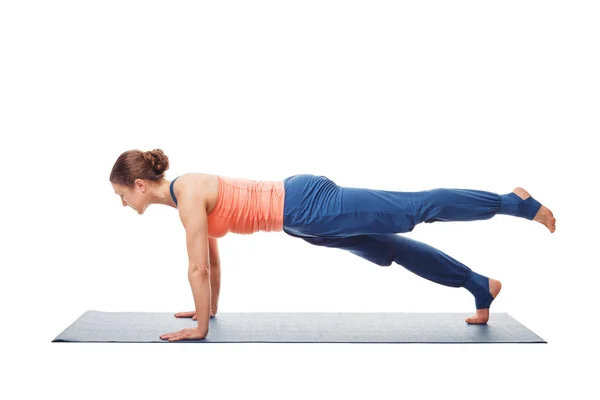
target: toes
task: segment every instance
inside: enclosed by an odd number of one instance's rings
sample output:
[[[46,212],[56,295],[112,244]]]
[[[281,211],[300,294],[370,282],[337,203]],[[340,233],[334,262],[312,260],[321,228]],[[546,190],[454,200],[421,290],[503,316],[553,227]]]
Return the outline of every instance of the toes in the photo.
[[[474,315],[476,316],[469,317],[465,319],[466,322],[470,324],[486,324],[489,318],[488,316],[480,316]]]

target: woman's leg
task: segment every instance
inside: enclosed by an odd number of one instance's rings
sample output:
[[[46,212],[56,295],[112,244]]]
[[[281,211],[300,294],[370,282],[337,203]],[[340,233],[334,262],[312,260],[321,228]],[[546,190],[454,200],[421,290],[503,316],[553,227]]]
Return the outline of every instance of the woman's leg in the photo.
[[[301,195],[297,195],[294,186],[289,187],[290,196],[284,217],[284,227],[297,234],[304,236],[335,237],[344,237],[360,235],[379,235],[410,232],[421,222],[431,223],[437,221],[469,221],[490,219],[497,214],[504,214],[528,219],[532,219],[541,206],[533,197],[523,200],[514,193],[500,194],[481,190],[440,188],[415,192],[403,192],[339,186],[326,177],[302,176],[297,180],[305,182]],[[286,186],[286,197],[289,190]]]
[[[388,266],[395,262],[410,271],[426,279],[442,285],[453,287],[463,287],[473,294],[478,312],[483,310],[489,308],[495,296],[490,293],[490,282],[488,278],[473,271],[465,265],[439,250],[427,244],[399,235],[392,234],[388,235],[362,235],[343,238],[301,237],[305,241],[315,245],[343,249],[381,266]],[[472,318],[466,322],[477,323],[485,323],[489,314],[486,310],[484,320]]]
[[[489,219],[498,213],[532,220],[541,206],[533,197],[523,200],[513,192],[501,195],[487,191],[467,189],[433,189],[425,192],[430,192],[430,197],[425,201],[421,221],[428,223],[439,221],[468,221]]]

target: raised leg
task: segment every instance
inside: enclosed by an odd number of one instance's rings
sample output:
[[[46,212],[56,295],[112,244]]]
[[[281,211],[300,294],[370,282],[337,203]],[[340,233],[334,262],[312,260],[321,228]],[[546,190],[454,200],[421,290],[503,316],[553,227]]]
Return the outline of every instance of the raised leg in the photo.
[[[531,197],[523,199],[513,192],[502,195],[484,190],[439,188],[415,192],[404,192],[340,186],[323,176],[302,175],[289,182],[295,182],[286,186],[286,201],[284,209],[284,231],[291,234],[307,237],[323,237],[338,238],[362,235],[382,235],[411,232],[417,224],[423,222],[430,223],[438,221],[469,221],[490,219],[497,214],[504,214],[532,220],[538,211],[542,214],[541,204]]]
[[[326,203],[312,212],[308,218],[298,224],[300,233],[306,236],[344,237],[360,235],[380,235],[411,232],[417,224],[423,222],[430,223],[438,221],[470,221],[491,219],[497,213],[531,219],[539,207],[534,200],[528,200],[527,204],[513,193],[502,195],[486,191],[466,189],[449,189],[441,188],[415,192],[400,192],[355,188],[338,187],[337,190],[332,191]]]

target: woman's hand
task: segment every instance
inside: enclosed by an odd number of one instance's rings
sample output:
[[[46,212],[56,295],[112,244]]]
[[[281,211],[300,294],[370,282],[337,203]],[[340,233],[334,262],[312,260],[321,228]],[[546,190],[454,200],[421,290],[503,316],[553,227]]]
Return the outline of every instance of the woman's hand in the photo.
[[[162,334],[164,335],[160,335],[160,339],[166,340],[167,338],[170,342],[174,341],[183,340],[204,339],[207,337],[197,327],[195,328],[189,328],[183,329],[177,332]]]
[[[215,316],[217,312],[217,308],[218,307],[214,306],[212,307],[211,308],[210,318],[215,317]],[[195,312],[194,311],[193,320],[197,320],[197,316]]]
[[[217,312],[217,305],[211,305],[211,310],[210,317],[215,317],[215,316]],[[192,318],[195,320],[198,318],[196,317]]]
[[[174,314],[176,318],[190,318],[190,316],[193,320],[197,320],[197,315],[196,311],[192,311],[188,312],[181,312]],[[217,310],[216,306],[211,308],[211,312],[210,317],[214,317],[217,311]]]

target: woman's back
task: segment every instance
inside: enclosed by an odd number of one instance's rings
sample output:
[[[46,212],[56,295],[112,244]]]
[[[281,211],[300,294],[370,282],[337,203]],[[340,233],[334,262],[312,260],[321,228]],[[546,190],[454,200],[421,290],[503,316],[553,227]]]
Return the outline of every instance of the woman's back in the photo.
[[[197,173],[185,174],[184,185],[192,185],[200,188],[206,197],[208,220],[208,232],[210,237],[220,238],[229,232],[243,234],[249,234],[259,231],[281,231],[283,226],[284,188],[283,181],[258,181],[249,179]],[[173,188],[178,177],[171,182],[173,200],[177,203],[176,194]]]

